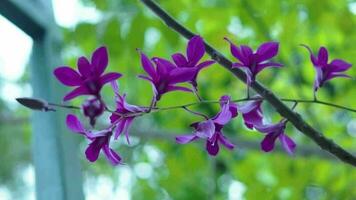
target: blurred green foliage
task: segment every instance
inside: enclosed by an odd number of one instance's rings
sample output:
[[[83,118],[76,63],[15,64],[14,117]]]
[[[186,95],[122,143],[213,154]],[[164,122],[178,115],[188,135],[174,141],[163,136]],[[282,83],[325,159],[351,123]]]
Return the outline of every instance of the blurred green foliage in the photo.
[[[320,153],[303,156],[299,152],[306,146],[317,146],[293,127],[288,125],[288,134],[298,142],[297,154],[293,157],[280,152],[266,154],[258,150],[258,143],[263,136],[244,127],[240,117],[231,123],[225,129],[229,137],[256,142],[251,150],[238,146],[232,153],[224,150],[215,158],[210,158],[204,150],[204,144],[200,142],[183,146],[175,144],[173,133],[187,133],[189,124],[200,119],[181,110],[150,114],[134,122],[135,129],[144,137],[138,136],[135,144],[128,146],[122,143],[114,147],[123,156],[128,167],[134,171],[139,163],[148,163],[153,170],[149,177],[141,177],[135,172],[130,192],[132,199],[226,199],[231,195],[241,193],[245,199],[356,199],[356,172],[354,168],[329,157],[320,157]],[[222,39],[225,35],[238,44],[246,44],[256,48],[260,43],[271,40],[280,41],[280,52],[276,59],[284,63],[285,67],[281,69],[268,69],[259,75],[258,80],[270,88],[280,97],[311,99],[314,70],[310,62],[308,52],[298,44],[308,44],[315,52],[322,45],[330,49],[330,58],[342,58],[354,64],[356,63],[356,20],[355,1],[337,0],[312,1],[304,0],[297,1],[221,0],[160,0],[159,3],[180,22],[202,36],[211,44],[232,60],[227,43]],[[147,82],[137,79],[136,75],[142,73],[136,48],[140,48],[151,57],[156,56],[167,58],[173,53],[185,51],[186,41],[163,23],[138,1],[126,0],[81,0],[85,6],[95,7],[101,15],[101,20],[96,23],[82,22],[71,28],[63,28],[64,42],[64,56],[66,65],[75,66],[77,57],[83,55],[89,56],[94,49],[100,45],[107,45],[110,55],[110,66],[108,71],[119,71],[125,75],[120,80],[120,90],[127,93],[129,102],[133,104],[148,105],[152,95],[150,86]],[[299,104],[297,110],[307,121],[337,143],[351,151],[356,151],[356,114],[333,108],[316,105]],[[231,94],[234,99],[245,97],[245,85],[236,79],[219,65],[215,64],[201,73],[198,80],[200,93],[204,99],[217,99],[224,94]],[[318,93],[318,97],[323,100],[352,107],[356,106],[355,80],[340,79],[332,81]],[[104,175],[117,180],[117,172],[102,158],[96,164],[89,164],[82,155],[86,177]],[[158,106],[182,104],[197,101],[193,95],[176,91],[164,96]],[[275,122],[281,118],[266,102],[264,106],[268,120]],[[213,115],[218,109],[217,105],[196,106],[194,109]],[[152,130],[158,130],[167,134],[167,138],[150,136]],[[112,102],[112,90],[105,88],[105,98]],[[0,173],[2,178],[8,174],[3,164]],[[347,73],[356,78],[356,66]],[[83,140],[80,154],[84,151],[87,143]],[[152,156],[147,148],[153,150],[158,156]],[[109,123],[105,117],[101,123]],[[12,144],[21,139],[17,137]]]

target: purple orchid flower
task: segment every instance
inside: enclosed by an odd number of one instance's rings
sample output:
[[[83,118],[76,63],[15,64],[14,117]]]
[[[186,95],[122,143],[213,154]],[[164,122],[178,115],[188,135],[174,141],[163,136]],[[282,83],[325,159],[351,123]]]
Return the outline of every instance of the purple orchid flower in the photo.
[[[294,154],[294,153],[296,146],[295,142],[289,137],[284,133],[286,126],[287,120],[282,120],[282,121],[276,124],[261,125],[255,126],[254,127],[259,131],[267,134],[261,143],[261,147],[263,151],[268,152],[272,151],[274,148],[277,137],[280,141],[284,149],[287,153],[291,155]]]
[[[195,69],[193,78],[189,81],[191,83],[195,90],[197,89],[197,81],[196,81],[198,73],[204,68],[209,66],[215,63],[216,62],[212,60],[208,60],[200,63],[199,62],[204,55],[205,51],[205,47],[204,43],[203,38],[198,35],[196,35],[191,38],[188,43],[186,51],[186,53],[187,57],[180,53],[172,54],[172,58],[177,67],[182,68],[193,68]]]
[[[77,62],[79,73],[68,66],[64,66],[58,67],[54,70],[54,74],[59,81],[63,84],[67,86],[75,86],[76,88],[72,91],[67,94],[62,100],[67,101],[81,95],[93,95],[99,98],[100,96],[100,91],[103,85],[119,78],[122,76],[120,73],[110,72],[112,73],[103,74],[108,64],[108,53],[106,47],[100,47],[96,49],[92,55],[91,61],[90,63],[86,57],[80,57]]]
[[[263,100],[261,99],[262,100],[257,100],[251,101],[241,106],[239,106],[238,110],[241,112],[244,120],[244,122],[247,128],[252,129],[253,129],[254,126],[258,126],[263,125],[263,113],[261,107]]]
[[[312,62],[316,71],[316,75],[314,83],[314,98],[316,94],[315,94],[318,89],[322,87],[325,82],[337,77],[352,78],[348,75],[341,73],[349,69],[352,65],[352,64],[340,59],[335,59],[328,63],[328,52],[326,48],[324,47],[320,47],[318,54],[318,56],[315,56],[312,51],[308,46],[304,45],[301,45],[304,47],[309,51],[310,55],[311,62]]]
[[[227,148],[231,150],[236,146],[230,142],[223,134],[222,129],[231,119],[235,118],[238,114],[237,109],[237,105],[231,101],[230,96],[221,96],[220,101],[221,111],[217,115],[211,119],[208,119],[204,121],[191,124],[191,126],[195,128],[193,135],[182,135],[176,137],[176,142],[181,144],[185,144],[196,140],[200,138],[202,139],[206,139],[206,149],[209,154],[213,156],[217,155],[219,151],[219,143],[223,144]]]
[[[154,93],[156,102],[160,99],[163,94],[173,91],[179,91],[177,90],[188,92],[192,92],[192,90],[188,88],[176,85],[177,83],[181,83],[189,81],[193,78],[195,69],[185,68],[179,68],[169,61],[162,58],[154,57],[153,61],[156,66],[156,69],[150,59],[143,53],[141,51],[141,63],[143,68],[150,77],[143,75],[139,75],[138,77],[148,81],[151,83]]]
[[[111,164],[115,166],[116,165],[120,164],[122,159],[121,158],[114,150],[109,147],[110,140],[112,133],[112,132],[111,128],[93,132],[85,129],[79,120],[75,115],[69,114],[66,119],[66,123],[68,128],[72,131],[79,134],[83,135],[91,141],[91,142],[85,151],[86,157],[90,162],[95,162],[98,158],[100,151],[102,150],[107,159],[109,160]]]
[[[116,101],[117,107],[114,113],[110,116],[111,124],[115,125],[116,127],[114,138],[116,139],[121,135],[119,134],[124,133],[126,137],[128,143],[130,144],[129,137],[129,129],[133,121],[136,116],[134,115],[137,114],[142,113],[146,111],[144,108],[137,106],[129,104],[126,101],[126,94],[120,95],[119,93],[119,89],[118,84],[114,81],[112,82],[111,82],[113,90],[114,90],[116,98]],[[132,116],[124,117],[117,114],[127,115],[131,115]]]
[[[90,121],[90,125],[93,127],[94,127],[97,116],[98,117],[103,113],[105,109],[105,105],[103,101],[102,100],[95,97],[93,98],[87,99],[82,105],[84,116],[88,117]]]
[[[268,67],[282,67],[283,65],[279,63],[273,62],[268,61],[277,55],[279,46],[279,42],[267,42],[260,45],[255,54],[252,49],[248,46],[244,45],[237,46],[232,43],[227,37],[223,38],[230,43],[230,48],[232,55],[240,62],[233,63],[232,67],[238,68],[242,68],[245,72],[247,77],[247,84],[250,85],[255,79],[258,73],[259,73],[264,69]]]

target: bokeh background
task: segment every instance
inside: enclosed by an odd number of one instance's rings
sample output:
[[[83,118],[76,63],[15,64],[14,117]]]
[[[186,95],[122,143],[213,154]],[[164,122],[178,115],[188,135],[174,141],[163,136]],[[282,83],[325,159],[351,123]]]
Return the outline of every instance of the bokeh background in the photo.
[[[237,148],[231,152],[223,149],[215,159],[208,156],[202,142],[186,145],[179,145],[174,142],[174,135],[192,132],[188,125],[200,119],[181,110],[174,110],[147,115],[137,120],[132,129],[132,145],[127,145],[123,140],[113,146],[124,157],[126,165],[112,168],[102,157],[94,164],[88,163],[83,154],[88,142],[78,136],[79,152],[74,152],[81,160],[83,176],[83,189],[87,200],[102,199],[305,199],[315,200],[328,199],[356,199],[356,169],[337,160],[321,150],[308,138],[288,124],[287,133],[298,143],[296,155],[290,156],[278,148],[272,153],[263,153],[258,146],[264,135],[245,129],[240,116],[224,129],[225,134],[237,144]],[[308,44],[315,52],[322,45],[329,48],[329,58],[342,58],[356,65],[356,1],[349,0],[297,1],[221,0],[160,0],[160,4],[182,23],[205,38],[210,43],[228,57],[233,59],[229,52],[229,46],[222,38],[226,36],[238,44],[247,44],[255,49],[263,42],[272,40],[280,42],[280,52],[276,59],[286,65],[281,69],[267,69],[257,79],[273,90],[279,97],[311,99],[314,73],[307,51],[298,44]],[[129,102],[133,104],[148,105],[152,94],[150,86],[147,82],[137,79],[136,75],[143,73],[135,48],[140,48],[150,56],[169,57],[172,53],[185,51],[186,40],[168,28],[149,10],[137,1],[129,0],[54,0],[53,5],[56,19],[63,37],[62,52],[63,64],[75,67],[76,59],[83,55],[90,56],[93,50],[101,45],[107,45],[110,55],[110,71],[117,71],[126,75],[119,80],[121,90],[127,93]],[[0,109],[0,199],[35,199],[34,167],[31,160],[31,136],[30,111],[18,105],[13,98],[20,96],[31,96],[32,92],[27,64],[32,45],[31,39],[0,15],[0,86],[1,90]],[[321,105],[299,104],[297,110],[309,123],[349,151],[356,152],[356,114]],[[224,94],[229,94],[235,99],[245,97],[245,85],[216,64],[202,72],[198,79],[200,94],[204,99],[215,100]],[[329,82],[318,94],[319,99],[355,108],[355,79],[339,79]],[[197,101],[192,94],[176,92],[164,96],[159,106],[177,105]],[[268,122],[277,122],[281,117],[265,102],[264,111]],[[217,105],[205,105],[193,107],[212,116],[218,111]],[[114,107],[112,90],[108,87],[103,90],[107,101]],[[107,115],[98,120],[102,128],[108,123]],[[356,78],[356,68],[352,67],[347,73]],[[76,99],[72,104],[79,105],[81,101]]]

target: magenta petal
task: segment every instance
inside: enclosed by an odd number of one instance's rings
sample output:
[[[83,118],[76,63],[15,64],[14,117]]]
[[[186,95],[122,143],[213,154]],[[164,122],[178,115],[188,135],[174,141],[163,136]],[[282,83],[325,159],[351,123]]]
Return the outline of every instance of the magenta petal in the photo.
[[[239,111],[243,113],[244,114],[251,112],[251,111],[256,109],[259,108],[262,102],[261,100],[257,100],[255,101],[250,101],[241,106],[239,106]],[[259,97],[258,95],[257,97]]]
[[[144,75],[138,75],[137,77],[141,79],[146,80],[152,83],[153,83],[153,80],[150,78]]]
[[[117,82],[115,81],[111,81],[111,86],[113,90],[116,97],[119,97],[120,96],[119,91],[119,86]]]
[[[274,133],[269,133],[271,134],[267,134],[261,143],[261,147],[263,151],[268,152],[269,152],[274,149],[275,142],[276,138],[274,135]]]
[[[145,54],[141,52],[140,54],[141,56],[141,64],[143,68],[146,72],[153,80],[157,78],[156,72],[154,67],[151,61]]]
[[[99,48],[95,50],[92,56],[91,62],[93,69],[97,76],[100,76],[105,70],[108,64],[108,55],[107,48],[105,47],[99,47]]]
[[[240,50],[240,48],[232,43],[229,39],[225,37],[224,39],[230,43],[230,50],[232,55],[241,62],[243,63],[247,63],[248,61],[248,57],[245,57]]]
[[[112,72],[110,73],[104,74],[104,75],[100,77],[100,84],[103,85],[107,83],[115,80],[121,77],[122,75],[123,74]]]
[[[97,138],[88,146],[85,152],[86,156],[87,159],[91,162],[95,162],[98,158],[100,151],[105,142],[105,139],[107,138]]]
[[[235,145],[228,140],[223,134],[220,134],[219,137],[219,141],[227,148],[231,150],[234,149]]]
[[[227,95],[224,95],[220,97],[219,102],[221,108],[222,108],[227,105],[228,105],[228,108],[231,114],[231,118],[233,118],[237,116],[238,115],[238,111],[237,104],[233,102],[231,102],[231,97]]]
[[[226,104],[222,106],[221,110],[218,114],[218,115],[213,118],[214,122],[221,125],[224,125],[230,121],[232,117],[232,113],[230,112],[229,105]]]
[[[117,126],[114,133],[114,139],[117,140],[119,136],[120,136],[123,131],[125,127],[125,124],[126,120],[124,119],[118,119],[121,118],[117,115],[113,115],[109,118],[111,119],[111,123],[117,123]],[[117,119],[120,121],[112,121],[114,120],[114,116],[115,116],[119,117]]]
[[[196,125],[196,130],[194,134],[200,138],[211,138],[215,132],[215,126],[213,121],[209,119],[209,120],[198,123],[197,127]]]
[[[206,145],[206,149],[208,153],[212,156],[216,156],[218,154],[219,150],[219,145],[217,141],[216,140],[212,142],[208,140],[207,139]]]
[[[85,130],[83,126],[80,121],[75,115],[69,114],[68,116],[67,114],[66,120],[66,124],[67,126],[71,131],[85,135]]]
[[[157,67],[157,72],[160,77],[162,77],[169,73],[172,70],[178,68],[175,65],[168,60],[162,58],[156,57],[155,56],[152,60],[154,61]]]
[[[198,139],[198,137],[194,135],[179,135],[181,136],[176,136],[176,142],[180,144],[185,144],[193,141],[197,139]]]
[[[272,124],[262,125],[257,125],[255,126],[256,130],[258,130],[260,132],[264,133],[268,133],[275,132],[280,130],[285,126],[283,122],[279,122],[281,123]]]
[[[128,118],[126,118],[124,127],[123,132],[124,133],[128,144],[130,144],[129,135],[129,129],[132,123],[134,118],[132,117]]]
[[[288,154],[293,155],[295,151],[296,145],[294,141],[286,135],[283,133],[279,135],[279,139],[282,144],[283,148],[287,151]]]
[[[257,66],[256,73],[258,73],[264,69],[268,67],[282,67],[283,65],[279,63],[271,62],[267,62],[269,63],[259,64]]]
[[[314,83],[314,91],[315,89],[315,92],[318,87],[319,89],[322,84],[324,76],[323,71],[321,67],[314,67],[316,71],[316,73]]]
[[[342,78],[353,78],[351,76],[344,74],[336,73],[332,73],[328,75],[325,79],[325,81],[327,81],[331,79],[339,77]]]
[[[194,92],[190,89],[185,87],[179,86],[170,85],[168,86],[167,87],[166,92],[177,91],[192,92]]]
[[[331,70],[334,72],[342,72],[347,70],[353,65],[349,63],[344,61],[345,60],[338,59],[334,59],[330,64],[328,67],[331,67]]]
[[[107,136],[107,135],[111,133],[109,131],[104,129],[105,130],[95,131],[91,132],[91,131],[86,132],[86,136],[91,139],[94,139],[95,138]]]
[[[255,126],[259,126],[263,124],[263,116],[260,110],[255,110],[254,112],[250,112],[245,114],[243,114],[243,118],[246,125],[249,129],[251,129]]]
[[[257,61],[258,63],[261,62],[268,60],[277,55],[279,46],[278,42],[268,42],[261,44],[257,51],[257,56],[258,54]]]
[[[251,57],[249,56],[253,54],[253,53],[252,49],[248,46],[244,45],[241,45],[240,47],[243,57],[247,58]]]
[[[185,57],[185,56],[180,53],[175,53],[177,54],[173,54],[172,57],[173,60],[175,64],[179,67],[188,67],[188,62]]]
[[[215,63],[215,61],[211,60],[207,60],[209,61],[205,61],[201,63],[196,66],[198,69],[199,70],[200,70],[211,65]]]
[[[205,47],[203,39],[200,36],[196,35],[189,40],[187,48],[187,53],[188,61],[190,65],[195,66],[203,56],[205,52]]]
[[[121,158],[113,149],[109,148],[109,146],[108,145],[104,145],[103,150],[104,154],[110,163],[114,166],[115,166],[119,164],[120,164],[122,159]]]
[[[327,65],[328,59],[328,52],[326,48],[324,47],[320,47],[318,55],[318,61],[319,65],[323,66]]]
[[[64,101],[68,101],[78,96],[82,95],[86,95],[90,94],[90,93],[87,88],[88,87],[83,86],[79,86],[81,87],[78,87],[72,91],[67,94],[63,99]]]
[[[193,79],[196,74],[197,69],[195,68],[189,68],[185,67],[183,68],[177,68],[172,70],[169,74],[169,83],[172,84],[180,83],[190,81]]]
[[[305,47],[308,51],[310,55],[310,58],[314,66],[317,66],[318,64],[318,60],[315,56],[310,48],[311,47],[309,47],[306,45],[302,44],[301,46]]]
[[[87,58],[82,56],[82,57],[79,58],[77,62],[78,69],[81,75],[85,77],[89,77],[91,75],[92,69],[91,69],[92,67],[88,60],[87,59]]]
[[[69,86],[78,86],[82,84],[82,80],[80,74],[79,76],[78,72],[69,67],[65,66],[61,67],[59,67],[54,70],[54,74],[59,81],[63,84]]]

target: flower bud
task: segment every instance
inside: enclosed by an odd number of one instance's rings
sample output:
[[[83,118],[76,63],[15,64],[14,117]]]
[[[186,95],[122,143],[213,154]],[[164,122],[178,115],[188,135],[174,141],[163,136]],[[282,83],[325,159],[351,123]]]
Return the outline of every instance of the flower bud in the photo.
[[[96,118],[101,115],[104,111],[105,106],[101,99],[95,98],[89,98],[91,99],[87,99],[82,105],[83,111],[85,116],[88,117],[89,117],[91,126],[94,126],[95,124]]]

